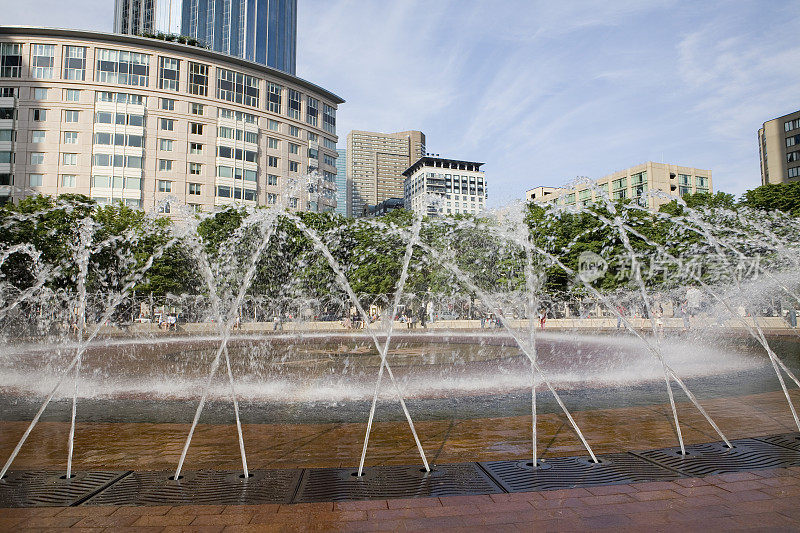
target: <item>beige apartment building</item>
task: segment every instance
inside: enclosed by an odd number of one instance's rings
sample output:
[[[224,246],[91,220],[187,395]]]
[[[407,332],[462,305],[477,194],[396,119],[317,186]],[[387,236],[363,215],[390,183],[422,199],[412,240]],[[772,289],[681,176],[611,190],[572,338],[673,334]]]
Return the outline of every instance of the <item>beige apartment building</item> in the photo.
[[[344,100],[332,93],[300,78],[262,65],[193,46],[134,36],[41,28],[0,26],[0,201],[14,201],[29,195],[79,193],[92,197],[99,203],[119,202],[175,215],[179,211],[210,211],[228,204],[261,205],[282,204],[293,210],[325,211],[335,209],[336,143],[336,108]]]
[[[353,130],[347,136],[347,155],[346,172],[348,188],[348,216],[362,216],[365,206],[374,206],[390,198],[404,198],[404,179],[403,172],[426,154],[425,135],[419,131],[407,131],[387,134],[367,131]]]
[[[761,185],[793,182],[800,180],[800,110],[764,123],[758,131],[758,136],[761,176]]]
[[[588,205],[601,199],[599,195],[605,195],[615,201],[629,199],[655,211],[669,199],[645,195],[649,191],[659,191],[675,197],[697,193],[713,193],[711,170],[661,163],[648,162],[602,177],[591,184],[585,183],[563,188],[540,186],[527,191],[526,198],[528,202],[551,203],[558,205]]]

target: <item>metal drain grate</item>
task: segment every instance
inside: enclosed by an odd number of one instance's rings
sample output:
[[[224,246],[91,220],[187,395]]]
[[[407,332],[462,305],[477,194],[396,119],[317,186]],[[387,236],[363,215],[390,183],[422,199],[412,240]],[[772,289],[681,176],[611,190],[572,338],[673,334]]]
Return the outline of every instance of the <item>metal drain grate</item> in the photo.
[[[63,478],[65,472],[45,471],[9,471],[0,482],[0,507],[68,506],[75,505],[97,493],[129,473],[125,472],[102,471],[92,472],[74,472],[73,477],[68,480]]]
[[[503,492],[475,462],[432,466],[432,472],[425,473],[420,466],[379,466],[366,468],[362,477],[355,477],[356,469],[312,469],[306,470],[294,502],[338,501],[351,500],[407,498],[442,496],[490,494]]]
[[[791,434],[771,435],[773,436],[758,437],[757,440],[783,447],[795,450],[800,451],[800,433],[789,433]]]
[[[676,479],[682,476],[674,472],[660,467],[630,454],[623,453],[597,456],[601,463],[593,463],[589,457],[561,457],[540,461],[540,466],[535,470],[531,467],[532,461],[496,461],[479,463],[507,492],[522,492],[638,482],[643,481],[659,481]]]
[[[197,504],[223,504],[230,505],[241,504],[288,503],[295,491],[303,470],[258,470],[250,472],[251,477],[245,480],[240,472],[212,471],[185,472],[179,481],[170,480],[171,472],[135,472],[88,500],[85,504],[94,505],[174,505]]]
[[[701,444],[686,446],[687,456],[682,456],[678,447],[640,452],[636,454],[665,467],[693,477],[757,469],[784,467],[800,465],[800,452],[755,439],[742,439],[731,441],[734,448],[730,449],[720,442]]]

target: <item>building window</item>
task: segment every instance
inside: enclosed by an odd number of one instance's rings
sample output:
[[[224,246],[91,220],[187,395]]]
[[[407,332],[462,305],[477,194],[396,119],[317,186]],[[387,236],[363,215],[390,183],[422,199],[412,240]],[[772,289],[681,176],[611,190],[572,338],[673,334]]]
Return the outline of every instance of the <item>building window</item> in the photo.
[[[62,175],[61,178],[61,186],[63,187],[74,188],[76,185],[76,176],[74,175]]]
[[[696,175],[695,180],[696,187],[703,188],[708,188],[708,178],[706,177],[697,176]]]
[[[46,135],[46,131],[32,131],[31,134],[31,143],[41,143],[45,142]]]
[[[231,196],[231,187],[227,186],[217,186],[217,196],[219,197],[226,198],[230,198]]]
[[[45,154],[42,152],[32,152],[30,155],[30,164],[33,165],[37,165],[44,164],[44,160]]]
[[[80,101],[80,90],[74,89],[66,89],[64,97],[65,101],[76,102]]]
[[[167,57],[160,57],[159,74],[159,88],[174,91],[178,91],[179,79],[180,60]]]
[[[165,203],[159,206],[158,211],[160,213],[169,214],[171,211],[171,207],[169,202],[165,202]]]
[[[800,160],[800,151],[793,151],[788,153],[787,152],[786,161],[789,162],[794,162]]]
[[[172,160],[159,159],[159,171],[171,171],[173,162]]]
[[[278,175],[268,174],[267,185],[272,186],[277,186],[278,184]]]
[[[298,198],[294,197],[290,197],[289,200],[289,207],[292,208],[297,208],[298,206]]]
[[[6,164],[10,164],[15,162],[15,156],[14,152],[8,151],[0,151],[0,163]]]
[[[55,45],[31,44],[31,77],[41,79],[50,79],[53,77],[54,55]]]
[[[161,98],[160,101],[161,105],[161,109],[171,111],[175,110],[174,109],[175,99]]]
[[[190,133],[196,135],[202,135],[203,133],[203,127],[204,125],[200,123],[190,123]]]
[[[160,123],[160,129],[166,131],[173,131],[174,129],[174,120],[172,119],[161,118]]]
[[[336,130],[336,112],[335,108],[326,104],[323,104],[324,113],[323,118],[323,126],[325,131],[335,134]]]
[[[291,118],[298,120],[300,119],[301,107],[301,93],[293,89],[288,89],[288,104],[287,115]]]
[[[308,133],[307,131],[307,137],[309,141],[318,142],[318,135],[314,133],[309,131]]]
[[[258,107],[259,91],[259,79],[254,77],[237,72],[221,68],[217,68],[217,98],[224,100],[254,107]]]
[[[272,156],[268,156],[268,165],[269,167],[278,168],[279,164],[279,159],[276,157]]]
[[[79,111],[75,110],[64,110],[64,122],[71,123],[75,123],[79,121]]]
[[[194,154],[197,155],[202,154],[203,149],[203,145],[199,143],[190,142],[190,154]]]
[[[267,193],[267,203],[271,205],[273,205],[277,203],[277,194],[271,193]]]
[[[188,186],[188,194],[193,195],[201,195],[201,184],[199,183],[189,183]]]
[[[159,142],[159,149],[162,151],[173,151],[173,140],[169,139],[160,139]]]
[[[189,174],[192,175],[197,175],[201,174],[202,165],[199,163],[189,163]]]
[[[0,77],[20,78],[22,66],[22,45],[17,43],[0,43]]]
[[[64,132],[63,137],[63,143],[66,144],[77,144],[78,142],[78,132]]]
[[[291,143],[289,143],[289,153],[294,154],[298,154],[299,152],[299,147],[301,147],[297,144]]]
[[[15,87],[0,87],[0,97],[7,98],[16,98],[17,96],[17,88]]]
[[[204,96],[208,96],[208,77],[209,69],[208,65],[193,62],[189,62],[189,93],[195,95]]]
[[[325,148],[332,150],[337,150],[336,146],[336,142],[331,139],[323,137],[323,141]]]
[[[167,180],[158,180],[158,192],[165,193],[170,193],[171,191],[172,186],[172,182]]]
[[[291,126],[290,124],[289,129],[289,133],[291,136],[298,137],[300,136],[300,131],[298,127],[296,126]]]
[[[77,158],[78,154],[74,153],[63,153],[62,156],[62,161],[63,165],[73,166],[77,165]]]
[[[0,108],[0,120],[15,120],[17,115],[15,108]]]
[[[150,55],[126,51],[103,49],[97,49],[97,82],[147,87],[149,83],[149,67]]]
[[[268,83],[268,111],[279,114],[281,111],[281,102],[282,86],[272,83]]]
[[[8,186],[9,185],[13,185],[13,175],[8,173],[2,173],[4,174],[0,174],[0,185]]]
[[[796,119],[785,122],[784,127],[785,125],[785,131],[788,132],[798,128],[800,128],[800,118]]]
[[[276,138],[269,137],[268,140],[268,147],[271,149],[279,149],[279,140]]]
[[[325,154],[324,157],[324,163],[329,166],[334,167],[336,166],[336,159],[333,157],[329,155]]]
[[[191,103],[190,106],[190,110],[191,114],[198,115],[203,115],[204,113],[204,105],[199,103]]]
[[[311,125],[316,127],[318,123],[319,104],[318,100],[308,95],[307,100],[307,105],[306,109],[307,119],[307,123]]]
[[[36,100],[47,100],[48,98],[48,92],[49,92],[47,88],[34,88],[32,92],[33,92],[33,99]]]
[[[41,187],[43,182],[43,174],[29,174],[29,185],[32,187]]]
[[[299,163],[295,161],[290,161],[289,164],[289,171],[292,172],[299,172]]]
[[[791,178],[800,177],[800,167],[792,167],[794,168],[789,168],[787,174],[788,178]]]
[[[63,51],[64,57],[63,78],[69,80],[85,81],[86,59],[86,48],[78,46],[64,46]]]
[[[280,123],[277,121],[273,120],[269,119],[271,120],[268,120],[268,129],[272,131],[279,131],[280,127]],[[291,126],[290,129],[291,131]]]

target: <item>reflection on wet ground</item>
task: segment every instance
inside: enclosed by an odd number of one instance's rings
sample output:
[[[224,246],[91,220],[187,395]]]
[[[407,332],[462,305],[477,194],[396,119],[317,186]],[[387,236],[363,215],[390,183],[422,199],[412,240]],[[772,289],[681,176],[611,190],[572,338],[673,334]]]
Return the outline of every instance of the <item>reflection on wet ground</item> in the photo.
[[[298,337],[234,338],[231,349],[250,468],[355,466],[359,457],[374,379],[380,362],[373,347],[363,338]],[[530,453],[530,365],[507,336],[439,336],[422,339],[406,337],[391,349],[390,358],[431,463],[526,458]],[[83,368],[75,445],[75,468],[171,469],[176,466],[216,341],[193,338],[145,343],[135,340],[95,346],[89,351]],[[597,454],[669,446],[677,443],[659,367],[636,339],[547,334],[540,338],[538,357]],[[665,355],[730,439],[797,430],[767,358],[749,339],[727,337],[706,339],[670,338],[662,343]],[[6,346],[0,350],[0,455],[8,457],[72,349],[68,348]],[[237,469],[241,464],[225,374],[219,376],[190,448],[185,468]],[[61,467],[65,463],[70,401],[65,398],[71,388],[65,385],[18,455],[13,468]],[[386,381],[368,452],[368,464],[413,464],[419,460],[411,435]],[[540,454],[547,456],[583,454],[582,447],[544,385],[538,388]],[[691,443],[719,440],[717,435],[690,403],[678,405],[685,441]],[[773,349],[796,371],[800,365],[798,339],[772,339]],[[791,391],[795,402],[800,402],[800,391]],[[675,386],[677,400],[686,399]]]
[[[357,466],[365,428],[365,423],[279,424],[244,424],[243,429],[250,468]],[[163,423],[88,423],[79,420],[75,441],[75,469],[119,468],[145,470],[171,469],[176,466],[189,424]],[[530,452],[530,416],[419,421],[415,424],[431,463],[443,463],[498,459],[528,458]],[[573,413],[596,454],[672,446],[677,443],[668,405],[661,404],[649,406],[588,410]],[[797,431],[782,393],[771,392],[703,401],[703,405],[729,438]],[[185,465],[186,469],[237,469],[241,467],[235,425],[231,424],[201,424],[196,431]],[[63,466],[66,458],[68,424],[64,422],[41,422],[34,430],[14,464],[15,470]],[[377,422],[374,426],[366,464],[416,464],[419,459],[407,425],[403,422]],[[539,452],[545,457],[585,454],[564,416],[551,413],[539,415]],[[677,406],[686,443],[715,441],[720,439],[691,404],[682,403]],[[25,429],[27,422],[0,422],[0,455],[7,457]],[[796,405],[800,401],[800,390],[791,393]]]

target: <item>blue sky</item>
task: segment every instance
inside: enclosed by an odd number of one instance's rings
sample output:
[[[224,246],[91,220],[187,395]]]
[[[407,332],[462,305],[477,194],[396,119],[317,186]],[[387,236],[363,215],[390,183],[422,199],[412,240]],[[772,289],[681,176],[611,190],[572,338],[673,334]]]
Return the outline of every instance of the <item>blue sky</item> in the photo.
[[[771,1],[689,2],[640,0],[543,2],[527,0],[299,0],[298,75],[331,90],[347,100],[337,114],[340,145],[351,128],[381,131],[422,130],[427,136],[428,150],[445,156],[486,162],[491,207],[519,198],[534,185],[560,185],[579,176],[597,177],[649,160],[713,169],[714,189],[739,194],[760,184],[756,132],[764,121],[800,108],[800,3]],[[32,11],[28,2],[0,0],[1,24],[31,24],[111,31],[113,0],[38,0],[39,9]]]

